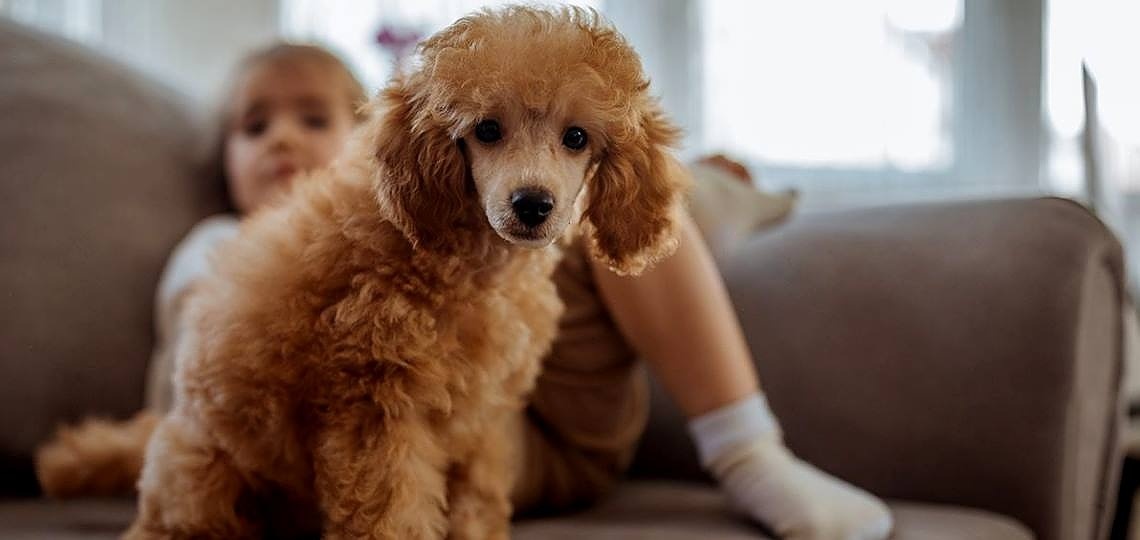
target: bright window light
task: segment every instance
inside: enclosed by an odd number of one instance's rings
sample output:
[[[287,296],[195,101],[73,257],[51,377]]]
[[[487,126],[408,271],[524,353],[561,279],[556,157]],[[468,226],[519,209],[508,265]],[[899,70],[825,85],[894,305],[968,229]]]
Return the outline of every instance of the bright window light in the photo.
[[[368,88],[373,91],[382,87],[393,72],[396,59],[392,48],[386,48],[379,43],[378,36],[386,30],[389,43],[407,38],[425,37],[443,28],[457,19],[482,7],[493,7],[517,2],[505,0],[340,0],[333,2],[323,0],[281,0],[281,25],[283,35],[290,39],[319,42],[344,56]],[[540,5],[571,4],[586,7],[600,8],[603,0],[577,0],[569,2],[547,1],[529,3]]]
[[[961,0],[886,0],[855,2],[844,0],[752,1],[702,0],[700,4],[702,25],[704,83],[703,142],[707,150],[723,150],[767,165],[826,168],[895,168],[906,171],[929,171],[947,168],[952,158],[951,108],[952,45],[961,23]]]
[[[1100,112],[1104,128],[1122,143],[1132,147],[1140,147],[1140,71],[1136,53],[1140,50],[1140,34],[1135,29],[1140,20],[1140,2],[1113,0],[1089,0],[1080,4],[1090,15],[1081,40],[1089,46],[1087,53],[1088,59],[1098,83]]]

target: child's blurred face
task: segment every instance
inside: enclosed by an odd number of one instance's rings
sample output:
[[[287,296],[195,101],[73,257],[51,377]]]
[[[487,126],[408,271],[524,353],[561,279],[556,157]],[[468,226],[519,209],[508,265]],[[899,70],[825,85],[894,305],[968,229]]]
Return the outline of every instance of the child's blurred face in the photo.
[[[252,68],[238,84],[225,140],[225,170],[234,204],[241,213],[248,213],[271,201],[286,189],[296,173],[320,168],[330,164],[345,142],[354,124],[352,106],[341,74],[331,67],[309,60],[268,62]]]

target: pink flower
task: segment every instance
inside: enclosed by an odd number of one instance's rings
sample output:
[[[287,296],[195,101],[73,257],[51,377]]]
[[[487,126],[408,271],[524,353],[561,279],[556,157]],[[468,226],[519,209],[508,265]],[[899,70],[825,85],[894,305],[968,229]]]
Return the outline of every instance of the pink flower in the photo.
[[[411,48],[419,41],[422,36],[418,31],[410,28],[387,25],[383,25],[376,37],[377,43],[398,58],[403,57],[407,52]]]

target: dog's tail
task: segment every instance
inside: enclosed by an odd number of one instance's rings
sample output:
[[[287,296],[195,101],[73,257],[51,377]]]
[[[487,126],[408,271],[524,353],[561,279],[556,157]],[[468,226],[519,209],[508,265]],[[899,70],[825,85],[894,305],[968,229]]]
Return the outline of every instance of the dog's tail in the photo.
[[[35,470],[44,495],[55,498],[91,496],[123,495],[133,493],[140,474],[147,444],[160,418],[156,413],[143,410],[127,421],[116,421],[88,418],[77,426],[60,428],[54,438],[37,449],[35,460]]]

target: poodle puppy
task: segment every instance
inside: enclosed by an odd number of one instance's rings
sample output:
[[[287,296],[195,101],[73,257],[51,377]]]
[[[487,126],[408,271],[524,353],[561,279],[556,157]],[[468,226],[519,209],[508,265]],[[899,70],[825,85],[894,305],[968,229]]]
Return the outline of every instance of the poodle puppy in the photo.
[[[671,252],[685,176],[668,149],[678,135],[647,91],[648,83],[633,49],[593,11],[513,7],[467,16],[420,45],[418,66],[393,80],[370,105],[369,115],[336,166],[299,182],[285,203],[247,219],[238,238],[220,250],[214,275],[189,304],[195,334],[178,353],[175,409],[161,420],[150,439],[139,484],[140,510],[127,538],[248,538],[318,520],[326,538],[506,538],[509,533],[511,470],[509,420],[520,411],[555,334],[562,305],[550,277],[559,256],[557,243],[577,220],[594,256],[619,273],[637,273]]]

